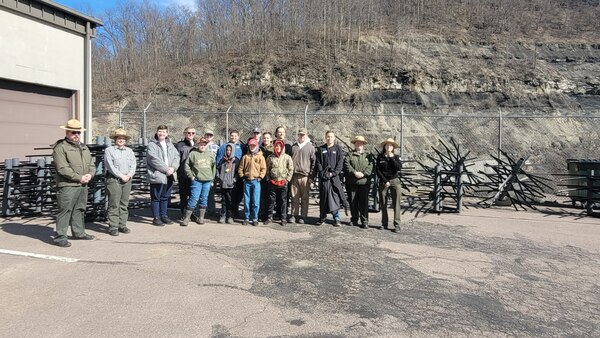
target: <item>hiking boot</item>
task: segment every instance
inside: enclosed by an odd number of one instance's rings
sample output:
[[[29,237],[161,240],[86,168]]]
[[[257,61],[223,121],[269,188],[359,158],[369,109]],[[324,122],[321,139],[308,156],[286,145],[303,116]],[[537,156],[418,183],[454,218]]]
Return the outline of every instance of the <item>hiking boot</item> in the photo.
[[[85,236],[79,237],[73,237],[74,240],[92,240],[96,237],[95,236],[87,234],[83,235]]]
[[[201,225],[204,224],[205,224],[204,217],[205,219],[206,210],[205,208],[201,208],[199,211],[198,221],[197,219],[196,223]]]
[[[107,232],[112,236],[119,236],[119,230],[117,229],[111,229]]]
[[[129,228],[125,226],[123,227],[121,227],[117,230],[120,232],[125,234],[129,234],[131,232]]]
[[[193,210],[189,209],[191,210],[186,210],[186,211],[185,215],[180,224],[182,226],[188,226],[189,222],[190,222],[193,211]]]
[[[61,247],[70,247],[71,245],[72,244],[68,241],[66,240],[62,240],[60,241],[54,242],[55,245]]]

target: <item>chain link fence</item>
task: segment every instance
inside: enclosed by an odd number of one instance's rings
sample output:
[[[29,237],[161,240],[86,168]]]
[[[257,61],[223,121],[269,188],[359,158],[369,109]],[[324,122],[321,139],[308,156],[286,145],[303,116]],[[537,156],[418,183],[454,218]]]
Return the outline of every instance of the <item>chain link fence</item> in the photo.
[[[252,130],[257,127],[264,131],[274,132],[277,126],[285,126],[288,140],[294,139],[298,128],[307,127],[311,139],[318,144],[322,144],[326,130],[333,130],[342,142],[348,146],[355,135],[363,135],[369,143],[366,148],[372,151],[380,151],[379,143],[390,136],[402,144],[402,158],[428,162],[427,155],[434,153],[432,148],[443,149],[440,140],[449,145],[451,137],[459,144],[464,153],[469,152],[469,157],[477,157],[475,170],[484,170],[483,164],[493,162],[492,156],[499,156],[498,147],[515,159],[528,157],[531,164],[531,171],[541,173],[567,173],[566,159],[600,159],[600,114],[560,116],[543,116],[534,113],[526,116],[505,115],[500,112],[496,115],[437,115],[413,114],[404,112],[380,114],[332,113],[327,114],[304,111],[283,113],[225,112],[203,112],[191,111],[179,112],[143,110],[145,111],[94,112],[94,136],[107,135],[120,124],[141,143],[144,137],[152,137],[157,126],[163,124],[169,126],[172,139],[179,140],[185,127],[190,126],[195,127],[199,133],[209,129],[214,131],[216,141],[222,143],[228,141],[228,131],[234,129],[240,132],[242,142],[252,135]]]

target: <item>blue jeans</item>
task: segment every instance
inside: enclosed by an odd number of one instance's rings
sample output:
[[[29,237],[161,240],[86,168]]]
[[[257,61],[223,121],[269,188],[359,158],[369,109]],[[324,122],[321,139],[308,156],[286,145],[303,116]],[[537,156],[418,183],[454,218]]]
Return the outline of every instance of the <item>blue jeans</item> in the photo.
[[[199,207],[203,209],[207,207],[209,193],[211,189],[211,185],[212,181],[203,181],[193,180],[191,184],[191,193],[190,198],[188,202],[187,209],[191,210],[195,209],[197,204],[199,203]]]
[[[153,217],[157,218],[158,217],[167,216],[168,203],[172,193],[173,180],[169,179],[167,184],[150,184],[151,205]]]
[[[341,219],[339,212],[339,210],[337,210],[331,213],[333,217],[334,221],[337,221]],[[326,220],[327,218],[327,213],[323,213],[319,215],[321,220]]]
[[[260,206],[260,192],[261,190],[260,181],[256,179],[252,180],[244,180],[244,205],[245,219],[258,220],[258,214]],[[252,204],[252,217],[250,217],[250,207]]]

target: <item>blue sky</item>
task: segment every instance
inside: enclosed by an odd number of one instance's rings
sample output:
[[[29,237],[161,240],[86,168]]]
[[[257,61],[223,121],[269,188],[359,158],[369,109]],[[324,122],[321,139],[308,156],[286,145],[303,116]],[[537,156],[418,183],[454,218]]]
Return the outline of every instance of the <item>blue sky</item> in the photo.
[[[53,1],[76,10],[84,14],[94,16],[101,18],[101,14],[107,9],[115,7],[117,3],[125,1],[123,0],[53,0]],[[196,0],[149,0],[150,2],[159,4],[166,7],[172,4],[177,4],[186,6],[193,10],[195,6]]]

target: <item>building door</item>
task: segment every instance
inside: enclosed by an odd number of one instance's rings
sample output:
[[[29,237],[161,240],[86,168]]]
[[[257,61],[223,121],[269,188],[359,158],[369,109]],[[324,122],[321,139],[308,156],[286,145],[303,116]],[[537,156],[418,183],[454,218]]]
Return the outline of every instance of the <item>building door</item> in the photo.
[[[73,91],[4,80],[0,79],[0,161],[11,158],[18,158],[22,160],[27,160],[29,155],[51,155],[50,145],[65,136],[65,132],[59,126],[64,125],[67,120],[74,117],[75,95]]]

